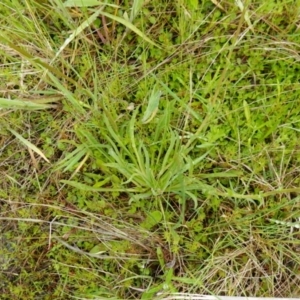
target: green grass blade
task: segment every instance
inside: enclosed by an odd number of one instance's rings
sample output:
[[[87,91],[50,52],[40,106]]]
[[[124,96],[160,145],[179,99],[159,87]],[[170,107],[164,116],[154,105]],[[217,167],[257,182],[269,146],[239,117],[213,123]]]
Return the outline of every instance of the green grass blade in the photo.
[[[81,159],[86,155],[87,155],[87,150],[85,146],[86,145],[79,145],[75,150],[68,154],[66,156],[63,160],[59,162],[57,167],[56,169],[58,170],[63,168],[63,172],[69,171],[73,168],[74,168],[76,164],[78,164]]]
[[[145,124],[149,123],[155,116],[158,110],[159,103],[161,95],[161,91],[154,87],[152,91],[151,95],[148,102],[146,110],[142,119],[142,123]]]
[[[109,6],[114,8],[118,8],[121,7],[115,4],[110,4],[106,2],[103,2],[95,0],[68,0],[63,3],[64,8],[65,7],[91,7],[95,6],[104,5]]]
[[[84,113],[85,111],[81,102],[75,97],[73,93],[68,90],[61,82],[61,81],[56,78],[53,74],[49,73],[48,72],[48,76],[52,79],[53,82],[62,94],[67,98],[74,109],[74,113]]]
[[[161,47],[150,39],[141,31],[129,21],[125,19],[111,14],[103,11],[102,10],[101,14],[113,20],[122,24],[126,27],[134,32],[138,35],[144,40],[149,43],[161,49]]]
[[[137,108],[134,112],[129,124],[129,135],[131,143],[132,148],[137,160],[139,168],[144,174],[145,172],[145,167],[142,155],[141,154],[137,149],[135,137],[134,132],[134,128],[137,112],[138,114],[138,110]]]
[[[66,184],[67,184],[74,187],[84,191],[104,192],[136,192],[136,190],[135,189],[131,189],[123,188],[122,189],[118,188],[95,188],[91,186],[74,181],[66,180],[60,180],[61,183]]]
[[[144,4],[145,1],[143,0],[134,0],[132,6],[130,17],[130,21],[132,22],[138,14]]]
[[[11,129],[8,128],[8,129],[12,134],[16,136],[17,139],[21,142],[27,147],[31,149],[31,150],[35,152],[40,156],[47,162],[50,163],[50,162],[39,148],[38,148],[33,144],[24,138],[19,134],[15,131]]]
[[[62,78],[78,87],[79,83],[78,82],[66,75],[56,68],[47,63],[43,61],[39,58],[35,57],[23,48],[18,46],[11,42],[9,38],[3,35],[5,34],[1,32],[0,37],[0,41],[4,42],[6,45],[17,53],[22,57],[29,61],[33,66],[36,66],[43,69],[48,71],[60,78]]]
[[[72,32],[68,38],[67,38],[54,57],[51,61],[51,65],[53,63],[62,52],[68,45],[70,43],[79,35],[88,27],[98,18],[102,11],[104,7],[101,7],[85,21]]]
[[[36,103],[29,100],[27,101],[16,99],[10,99],[0,98],[0,108],[9,109],[13,109],[32,110],[42,110],[56,107],[56,105],[39,103]]]

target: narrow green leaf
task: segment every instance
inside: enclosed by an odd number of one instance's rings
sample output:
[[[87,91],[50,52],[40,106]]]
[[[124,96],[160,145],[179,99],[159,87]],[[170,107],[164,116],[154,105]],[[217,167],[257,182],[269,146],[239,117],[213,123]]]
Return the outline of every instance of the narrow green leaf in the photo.
[[[146,124],[150,122],[155,116],[158,110],[159,103],[161,95],[161,91],[156,89],[156,87],[153,89],[150,97],[148,103],[146,110],[142,119],[142,123]]]
[[[243,103],[244,110],[246,119],[248,125],[251,125],[251,114],[249,106],[246,100],[244,100]]]
[[[102,11],[104,7],[103,6],[100,8],[79,26],[75,29],[65,41],[56,54],[52,60],[51,63],[53,63],[56,59],[62,52],[70,42],[71,42],[89,26],[98,18]]]
[[[15,131],[11,129],[8,128],[9,131],[18,138],[20,142],[21,142],[26,146],[43,158],[46,162],[50,163],[50,162],[42,152],[40,149],[39,149],[33,144],[24,138],[19,134]]]
[[[250,30],[254,33],[254,29],[249,16],[249,10],[246,8],[241,0],[235,0],[236,5],[238,6],[241,11],[248,26]]]
[[[20,47],[16,45],[10,41],[9,37],[4,36],[4,32],[0,32],[0,41],[4,42],[7,46],[13,50],[21,56],[27,60],[34,66],[42,67],[42,69],[46,70],[54,74],[60,78],[63,78],[76,86],[79,86],[79,83],[70,77],[61,72],[60,70],[54,67],[38,58],[33,56],[23,48]]]
[[[134,0],[132,6],[130,17],[130,21],[132,22],[137,15],[141,9],[145,1],[146,0]]]
[[[238,171],[219,172],[217,173],[202,174],[198,175],[200,178],[227,178],[238,177],[243,175],[243,173],[244,172],[236,170]]]
[[[144,175],[146,171],[145,169],[145,165],[144,162],[143,157],[139,151],[138,151],[134,134],[134,131],[136,116],[138,112],[138,110],[135,110],[130,121],[129,126],[129,135],[133,151],[136,157],[137,162],[139,167],[139,169]]]
[[[61,82],[61,81],[56,78],[52,73],[48,73],[48,75],[52,80],[53,82],[60,91],[70,103],[71,104],[72,104],[74,110],[74,112],[76,108],[76,112],[85,113],[85,111],[81,102],[75,97],[73,93],[66,88]]]
[[[163,283],[161,284],[152,286],[143,293],[141,297],[142,300],[150,300],[155,299],[155,294],[157,294],[157,293],[162,291],[163,289],[164,291],[164,285]]]
[[[119,6],[114,4],[110,4],[108,3],[95,0],[68,0],[63,3],[64,8],[65,7],[90,7],[102,5],[105,5],[116,8],[119,8]]]
[[[31,101],[26,101],[18,99],[10,99],[0,98],[0,108],[11,109],[33,110],[42,110],[51,108],[56,107],[55,105],[39,103],[35,103]]]
[[[141,31],[129,21],[117,16],[111,14],[103,11],[102,10],[101,14],[124,25],[125,26],[129,29],[131,30],[141,37],[146,41],[155,46],[161,49],[161,47],[150,39]]]
[[[102,5],[104,4],[99,1],[95,0],[69,0],[63,3],[64,8],[65,7],[89,7]]]
[[[191,192],[189,191],[185,191],[186,194],[193,200],[194,204],[194,209],[196,210],[198,206],[198,202],[199,200],[197,196]]]
[[[70,153],[67,154],[64,159],[59,162],[56,168],[56,170],[59,170],[63,168],[63,172],[69,171],[73,168],[74,168],[76,164],[78,164],[81,159],[86,155],[87,155],[87,147],[86,149],[85,145],[79,145],[75,150]]]
[[[288,222],[272,219],[268,219],[268,220],[277,224],[283,225],[291,228],[295,228],[300,229],[300,222]]]
[[[157,255],[158,260],[161,268],[164,269],[165,265],[164,257],[163,252],[160,246],[158,246],[157,249],[156,253]]]
[[[123,188],[122,189],[118,188],[95,188],[75,181],[65,180],[61,180],[60,182],[74,187],[84,191],[104,192],[117,192],[115,191],[122,192],[136,192],[136,190],[135,189],[131,189]]]

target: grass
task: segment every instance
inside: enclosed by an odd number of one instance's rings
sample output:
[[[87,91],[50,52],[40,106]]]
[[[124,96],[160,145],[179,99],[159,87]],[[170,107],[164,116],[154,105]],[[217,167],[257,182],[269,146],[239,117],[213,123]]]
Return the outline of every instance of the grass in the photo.
[[[0,115],[0,155],[1,291],[2,299],[165,299],[176,296],[201,294],[235,296],[290,297],[299,295],[299,169],[299,51],[300,39],[298,6],[292,1],[195,1],[189,0],[167,1],[61,1],[4,1],[1,8],[0,35]]]

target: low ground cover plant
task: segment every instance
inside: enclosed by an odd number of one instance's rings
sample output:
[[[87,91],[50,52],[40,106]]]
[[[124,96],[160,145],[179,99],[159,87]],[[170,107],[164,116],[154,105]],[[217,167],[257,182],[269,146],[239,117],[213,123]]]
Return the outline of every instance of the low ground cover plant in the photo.
[[[300,90],[299,55],[300,51],[299,8],[294,1],[198,1],[188,0],[166,1],[84,1],[76,0],[12,1],[4,0],[1,6],[0,35],[0,170],[1,174],[0,189],[0,283],[1,299],[166,299],[175,295],[208,294],[212,295],[274,297],[290,297],[299,295],[299,142]]]

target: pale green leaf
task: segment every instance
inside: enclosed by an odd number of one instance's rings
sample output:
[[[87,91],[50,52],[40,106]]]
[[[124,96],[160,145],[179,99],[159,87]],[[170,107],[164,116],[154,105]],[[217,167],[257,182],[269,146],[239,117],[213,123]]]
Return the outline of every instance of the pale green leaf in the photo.
[[[95,0],[68,0],[63,3],[64,8],[65,7],[90,7],[102,5],[105,5],[116,8],[119,8],[119,6],[114,4],[108,4],[108,3]]]
[[[149,99],[146,110],[142,119],[142,123],[146,124],[150,122],[155,116],[158,110],[159,103],[161,95],[161,91],[154,88]]]
[[[70,42],[71,42],[88,27],[98,18],[103,9],[103,6],[102,6],[93,14],[79,26],[75,29],[65,41],[56,54],[52,60],[51,62],[52,64],[55,60],[62,52],[67,46]]]
[[[144,221],[145,225],[146,228],[150,229],[154,226],[158,224],[162,219],[162,213],[160,211],[156,210],[155,211],[151,211],[147,216],[146,220]]]
[[[241,0],[235,0],[235,2],[236,4],[244,15],[244,18],[249,27],[250,30],[254,33],[253,25],[252,25],[249,14],[249,10],[246,8]]]
[[[125,26],[129,29],[131,30],[141,37],[146,41],[155,46],[159,48],[161,48],[160,46],[155,43],[150,39],[141,31],[129,21],[124,19],[124,18],[119,17],[109,13],[102,11],[101,14],[124,25]]]
[[[99,244],[95,246],[89,251],[89,253],[94,254],[102,254],[106,252],[107,250],[103,244]]]
[[[277,224],[283,225],[288,227],[300,229],[300,222],[288,222],[272,219],[270,219],[268,220]]]
[[[50,162],[42,152],[40,149],[39,149],[33,144],[24,138],[19,134],[15,131],[11,129],[8,129],[12,134],[16,136],[16,138],[26,146],[39,155],[47,162],[50,163]]]
[[[234,171],[222,172],[212,173],[204,174],[200,174],[199,177],[202,178],[228,178],[239,177],[243,175],[243,172],[241,171],[235,170],[237,171],[232,170]]]
[[[248,125],[251,125],[251,114],[249,106],[246,100],[243,101],[244,111],[246,119]]]
[[[70,153],[67,154],[64,159],[59,162],[56,169],[58,170],[63,168],[64,169],[63,172],[69,171],[76,166],[83,157],[87,155],[87,150],[85,146],[84,145],[80,145],[80,146]]]
[[[160,267],[163,269],[165,266],[165,264],[163,252],[160,246],[158,246],[156,250],[157,257],[159,261]]]
[[[97,6],[102,4],[104,4],[99,1],[95,0],[69,0],[65,2],[64,2],[63,6],[68,7],[88,7]]]
[[[16,99],[11,100],[11,99],[0,98],[0,108],[11,109],[33,110],[38,110],[51,108],[55,107],[55,105],[40,103],[35,103],[31,101],[27,101]]]
[[[66,180],[61,180],[60,182],[74,187],[84,191],[88,191],[103,192],[133,192],[137,191],[135,189],[131,189],[123,188],[122,189],[118,188],[95,188],[91,186],[74,181]]]
[[[145,1],[146,0],[134,0],[132,6],[130,17],[130,21],[132,22],[137,15],[141,9]]]

